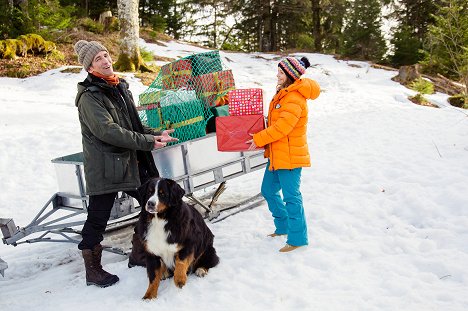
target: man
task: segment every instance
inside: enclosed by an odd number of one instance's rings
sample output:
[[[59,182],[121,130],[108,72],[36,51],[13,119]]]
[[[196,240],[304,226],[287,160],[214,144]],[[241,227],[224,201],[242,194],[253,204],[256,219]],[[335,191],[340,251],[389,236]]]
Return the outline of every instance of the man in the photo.
[[[87,78],[82,82],[78,83],[78,91],[75,102],[78,109],[81,128],[84,159],[84,168],[87,192],[89,196],[88,215],[82,230],[82,240],[78,245],[84,259],[87,285],[95,285],[101,287],[111,286],[117,282],[120,278],[103,270],[101,265],[102,247],[100,243],[103,239],[103,235],[116,197],[119,191],[125,192],[139,201],[139,196],[136,190],[142,182],[151,177],[157,177],[158,173],[150,151],[166,146],[167,142],[178,140],[169,135],[175,130],[166,130],[162,132],[156,132],[143,125],[139,118],[128,83],[114,74],[111,58],[106,48],[100,42],[80,40],[75,44],[74,48],[80,62],[88,73]],[[135,250],[135,235],[133,242]]]

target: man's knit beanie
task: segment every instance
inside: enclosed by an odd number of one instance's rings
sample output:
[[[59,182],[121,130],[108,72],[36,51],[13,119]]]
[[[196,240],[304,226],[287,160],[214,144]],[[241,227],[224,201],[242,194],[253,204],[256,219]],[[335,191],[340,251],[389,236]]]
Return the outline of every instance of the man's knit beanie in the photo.
[[[79,40],[74,46],[75,51],[78,56],[78,60],[80,64],[82,64],[87,71],[91,65],[94,58],[100,51],[104,51],[109,52],[100,42],[94,41]]]
[[[280,67],[286,75],[286,76],[290,78],[293,82],[300,78],[302,74],[304,74],[306,70],[306,68],[310,67],[310,63],[308,59],[306,57],[302,57],[300,60],[293,57],[287,57],[279,62],[278,67]]]

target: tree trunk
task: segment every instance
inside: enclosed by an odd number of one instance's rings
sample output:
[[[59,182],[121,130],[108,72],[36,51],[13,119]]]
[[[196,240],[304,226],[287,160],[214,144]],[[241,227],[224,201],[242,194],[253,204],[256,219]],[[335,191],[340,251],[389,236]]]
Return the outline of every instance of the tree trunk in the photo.
[[[312,19],[313,27],[312,31],[314,39],[314,44],[315,52],[321,52],[322,50],[322,44],[321,23],[321,15],[320,0],[311,0],[312,12]]]
[[[259,45],[260,51],[264,52],[268,52],[272,51],[271,40],[272,33],[271,24],[271,9],[270,0],[263,0],[262,3],[261,26],[260,40]]]
[[[217,23],[218,21],[217,10],[216,6],[213,6],[214,13],[214,17],[213,34],[213,46],[215,49],[218,48],[217,43]]]
[[[139,8],[138,0],[117,0],[118,11],[118,15],[120,23],[120,54],[116,63],[114,64],[114,68],[118,71],[129,71],[134,72],[139,70],[142,71],[151,71],[144,63],[141,57],[138,43],[139,37],[139,21],[138,6]]]
[[[400,67],[398,75],[392,78],[393,81],[399,82],[404,85],[406,85],[417,79],[421,77],[421,75],[419,72],[419,65],[414,65],[410,66],[402,66]]]
[[[279,45],[278,38],[280,38],[279,34],[278,34],[280,30],[278,26],[278,12],[277,1],[274,1],[271,10],[271,17],[270,21],[271,27],[271,51],[278,51],[279,49]]]

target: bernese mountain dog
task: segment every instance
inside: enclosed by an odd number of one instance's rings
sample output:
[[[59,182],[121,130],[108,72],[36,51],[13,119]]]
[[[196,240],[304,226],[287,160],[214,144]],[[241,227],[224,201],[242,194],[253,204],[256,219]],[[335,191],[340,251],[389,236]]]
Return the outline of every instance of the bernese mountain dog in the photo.
[[[153,178],[144,183],[138,190],[140,195],[142,206],[140,218],[138,224],[138,231],[146,253],[146,265],[149,284],[143,299],[151,299],[156,298],[160,280],[164,279],[169,276],[173,276],[175,285],[181,288],[186,284],[188,274],[193,272],[200,277],[205,276],[210,268],[214,267],[220,262],[213,245],[214,235],[208,227],[199,211],[193,206],[183,201],[184,191],[180,185],[171,179],[159,178]]]

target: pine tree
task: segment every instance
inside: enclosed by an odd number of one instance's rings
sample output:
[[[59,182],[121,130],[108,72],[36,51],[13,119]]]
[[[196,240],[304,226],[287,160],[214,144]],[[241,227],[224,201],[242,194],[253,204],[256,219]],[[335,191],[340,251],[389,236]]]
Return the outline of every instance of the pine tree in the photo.
[[[435,25],[429,26],[429,33],[426,48],[426,59],[423,64],[432,67],[432,71],[440,72],[452,78],[462,81],[465,86],[465,95],[468,95],[468,14],[466,14],[468,7],[466,0],[444,0],[438,7],[438,11],[435,17]]]
[[[182,2],[185,7],[185,13],[184,20],[185,26],[184,32],[190,36],[188,37],[202,38],[204,44],[210,47],[219,48],[224,39],[220,34],[226,34],[226,30],[228,27],[226,24],[226,19],[230,11],[230,1],[226,0],[186,0]]]
[[[321,0],[321,26],[322,30],[321,37],[321,45],[322,51],[329,53],[336,53],[340,50],[343,39],[342,31],[343,31],[345,12],[346,14],[347,0]]]
[[[367,60],[380,61],[386,49],[385,44],[380,27],[381,27],[381,8],[379,0],[355,0],[352,4],[350,9],[347,13],[346,20],[346,25],[343,34],[344,41],[343,50],[343,55],[345,56]]]
[[[391,63],[395,66],[410,65],[415,64],[422,60],[424,55],[421,50],[422,46],[422,42],[414,35],[411,29],[407,26],[399,26],[397,31],[394,35],[390,42],[394,47],[393,52],[390,58]]]
[[[390,58],[391,63],[395,66],[414,64],[423,59],[422,46],[428,30],[428,26],[434,23],[433,15],[436,9],[435,0],[390,0],[390,7],[393,11],[387,16],[398,22],[398,26],[393,29],[393,39],[390,41],[393,46],[393,52]]]
[[[244,44],[244,50],[249,51],[261,51],[266,52],[296,48],[298,44],[299,34],[308,32],[308,27],[304,20],[305,15],[310,12],[310,0],[255,0],[251,1],[245,0],[243,1],[238,1],[238,11],[242,17],[241,21],[238,24],[237,28]]]
[[[180,36],[180,31],[182,27],[181,22],[182,17],[180,8],[177,4],[177,0],[139,0],[139,11],[140,23],[142,27],[150,26],[154,30],[158,32],[165,32],[178,40]]]

